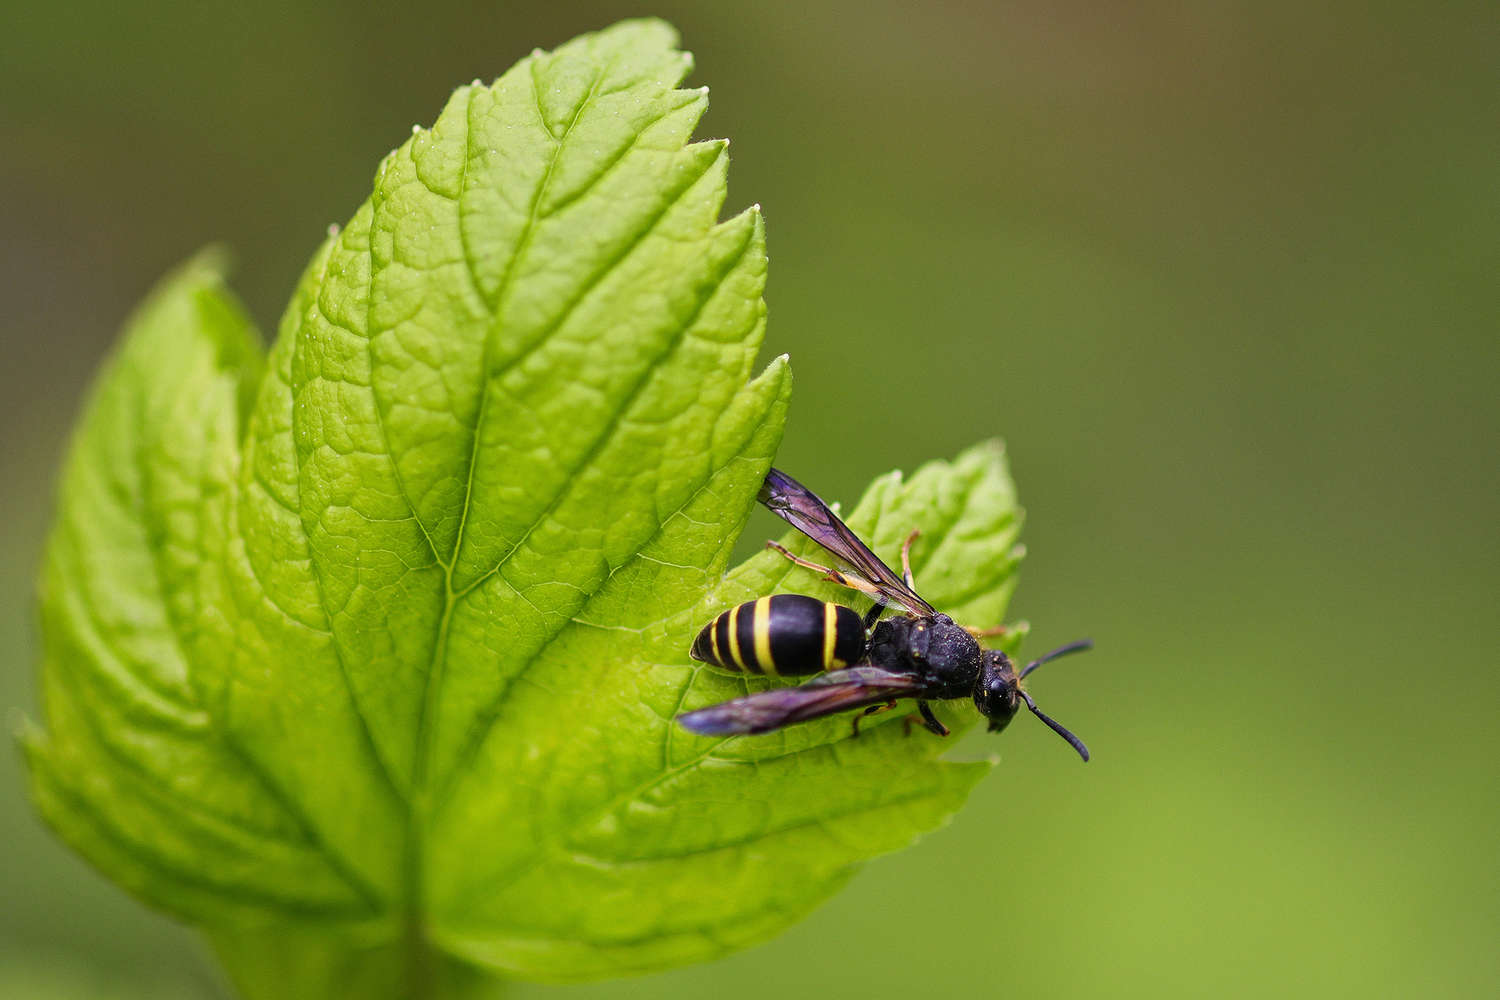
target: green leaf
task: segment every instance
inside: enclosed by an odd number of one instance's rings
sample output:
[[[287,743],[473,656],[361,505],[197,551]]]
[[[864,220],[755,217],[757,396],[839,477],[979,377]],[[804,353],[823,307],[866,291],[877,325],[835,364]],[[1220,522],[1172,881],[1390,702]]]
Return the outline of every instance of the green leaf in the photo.
[[[172,275],[135,317],[93,396],[68,459],[43,575],[45,725],[23,733],[38,808],[65,839],[130,892],[205,929],[247,996],[336,996],[356,980],[364,996],[473,996],[488,988],[472,968],[560,981],[653,970],[715,957],[778,932],[838,887],[862,861],[944,823],[989,765],[939,762],[945,743],[877,723],[853,741],[845,718],[729,742],[692,737],[672,721],[677,712],[745,692],[748,681],[691,663],[685,652],[696,629],[726,605],[778,589],[835,593],[771,552],[724,571],[781,436],[791,385],[784,357],[751,378],[764,327],[765,235],[755,208],[719,223],[727,165],[725,142],[690,143],[707,91],[675,89],[692,64],[660,21],[627,22],[525,59],[492,85],[460,88],[438,119],[382,162],[370,200],[313,257],[266,358],[210,255]],[[1000,449],[989,445],[873,486],[850,521],[890,557],[913,526],[919,586],[939,606],[976,625],[998,622],[1014,581],[1019,517]]]

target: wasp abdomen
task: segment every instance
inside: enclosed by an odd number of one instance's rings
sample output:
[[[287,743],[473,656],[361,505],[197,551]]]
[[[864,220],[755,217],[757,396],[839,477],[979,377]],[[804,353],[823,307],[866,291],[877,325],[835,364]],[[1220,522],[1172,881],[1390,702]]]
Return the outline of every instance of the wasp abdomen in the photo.
[[[690,650],[691,657],[732,671],[776,675],[804,675],[842,667],[861,660],[865,650],[865,631],[861,616],[850,608],[801,595],[784,594],[765,597],[738,605],[719,615],[700,631]]]

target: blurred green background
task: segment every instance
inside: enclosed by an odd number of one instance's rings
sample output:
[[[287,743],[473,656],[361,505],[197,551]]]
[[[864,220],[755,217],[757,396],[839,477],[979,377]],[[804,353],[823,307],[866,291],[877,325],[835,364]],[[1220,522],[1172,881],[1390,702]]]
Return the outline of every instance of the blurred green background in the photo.
[[[676,23],[714,95],[700,135],[733,137],[730,209],[763,204],[772,248],[767,355],[790,351],[798,384],[780,464],[831,497],[852,500],[871,476],[1004,435],[1027,508],[1030,556],[1013,612],[1034,622],[1033,650],[1090,633],[1099,651],[1038,675],[1038,699],[1096,752],[1086,767],[1034,720],[957,748],[1004,758],[951,828],[867,869],[848,890],[779,940],[722,962],[639,981],[513,991],[523,998],[847,996],[1481,996],[1500,982],[1500,752],[1494,606],[1500,587],[1500,183],[1500,52],[1492,5],[970,3],[550,5],[342,2],[286,7],[215,2],[6,6],[0,79],[0,221],[4,231],[0,460],[0,703],[14,720],[34,704],[33,582],[55,470],[83,391],[127,312],[164,270],[210,240],[237,253],[236,286],[267,329],[323,231],[364,199],[378,157],[435,116],[452,87],[628,14],[657,13]],[[49,838],[26,805],[18,756],[0,753],[0,996],[223,996],[193,934],[137,906]],[[754,540],[777,530],[765,516],[750,524]]]

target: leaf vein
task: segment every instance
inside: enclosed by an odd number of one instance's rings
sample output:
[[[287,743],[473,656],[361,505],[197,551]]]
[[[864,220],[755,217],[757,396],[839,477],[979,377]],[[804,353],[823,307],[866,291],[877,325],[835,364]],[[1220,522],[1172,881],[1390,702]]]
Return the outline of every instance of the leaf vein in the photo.
[[[775,837],[784,836],[811,827],[825,827],[837,821],[887,808],[892,808],[932,798],[941,793],[941,788],[925,788],[920,791],[881,800],[871,801],[832,813],[822,813],[742,837],[714,844],[666,853],[631,857],[588,854],[580,851],[570,852],[570,856],[586,864],[596,864],[613,867],[618,866],[656,864],[738,849]],[[554,848],[566,847],[560,842],[554,842]],[[832,832],[825,831],[833,839]],[[840,846],[849,846],[840,841]]]
[[[361,707],[345,657],[328,610],[331,606],[317,564],[317,557],[308,537],[305,521],[299,518],[313,564],[312,578],[318,597],[318,606],[323,609],[330,637],[329,646],[332,652],[348,697],[350,709],[358,723],[362,740],[384,782],[398,801],[405,802],[409,799],[380,751],[368,718]],[[327,277],[329,264],[334,255],[330,253],[324,261],[316,283],[319,292],[312,296],[311,310],[335,326],[342,326],[322,309],[321,290]],[[299,482],[299,508],[301,504],[300,478],[304,471],[301,449],[293,449],[293,455],[297,466]],[[292,399],[294,425],[292,431],[295,440],[295,422],[298,409],[297,392],[293,388]],[[301,341],[306,327],[305,321],[298,326],[293,335]]]
[[[323,917],[342,915],[359,915],[368,911],[363,907],[313,904],[306,900],[270,892],[259,892],[240,884],[225,883],[206,878],[191,869],[182,868],[148,850],[140,840],[131,838],[117,825],[113,823],[89,800],[53,777],[49,786],[52,793],[62,798],[75,813],[89,822],[122,853],[143,867],[187,887],[208,892],[220,899],[227,899],[259,907],[271,906],[281,912]]]
[[[601,449],[611,440],[623,417],[624,411],[634,404],[649,383],[651,374],[677,350],[708,303],[749,250],[751,236],[748,232],[745,242],[712,284],[699,297],[693,311],[674,333],[665,349],[650,363],[624,400],[617,406],[615,415],[596,438],[580,462],[576,463],[547,506],[533,521],[495,566],[464,587],[456,596],[461,599],[481,585],[490,577],[500,572],[507,562],[541,524],[555,511],[582,470],[586,469]],[[496,380],[522,360],[518,359],[495,374]],[[691,188],[689,183],[679,197]]]

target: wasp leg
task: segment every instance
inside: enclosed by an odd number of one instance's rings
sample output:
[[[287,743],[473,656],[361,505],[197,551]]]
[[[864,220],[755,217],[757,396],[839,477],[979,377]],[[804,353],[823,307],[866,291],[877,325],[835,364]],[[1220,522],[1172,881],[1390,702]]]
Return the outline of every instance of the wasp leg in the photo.
[[[859,735],[859,724],[864,717],[893,709],[897,706],[897,701],[891,700],[882,705],[871,706],[854,716],[852,727],[852,738],[857,738]]]
[[[881,604],[886,603],[886,598],[875,584],[856,575],[844,573],[799,557],[775,541],[767,541],[766,546],[778,552],[796,565],[809,569],[840,585],[865,594]]]
[[[951,731],[939,721],[926,701],[918,701],[918,708],[924,724],[928,730],[941,737],[947,737]]]
[[[912,590],[916,591],[909,555],[911,546],[921,532],[915,528],[906,538],[901,548],[901,559],[905,584]]]
[[[1006,625],[999,625],[983,629],[966,629],[977,639],[991,638],[1007,634],[1010,630]]]
[[[887,605],[877,601],[864,616],[863,621],[863,626],[866,632],[869,632],[875,625],[885,610],[887,610]]]

